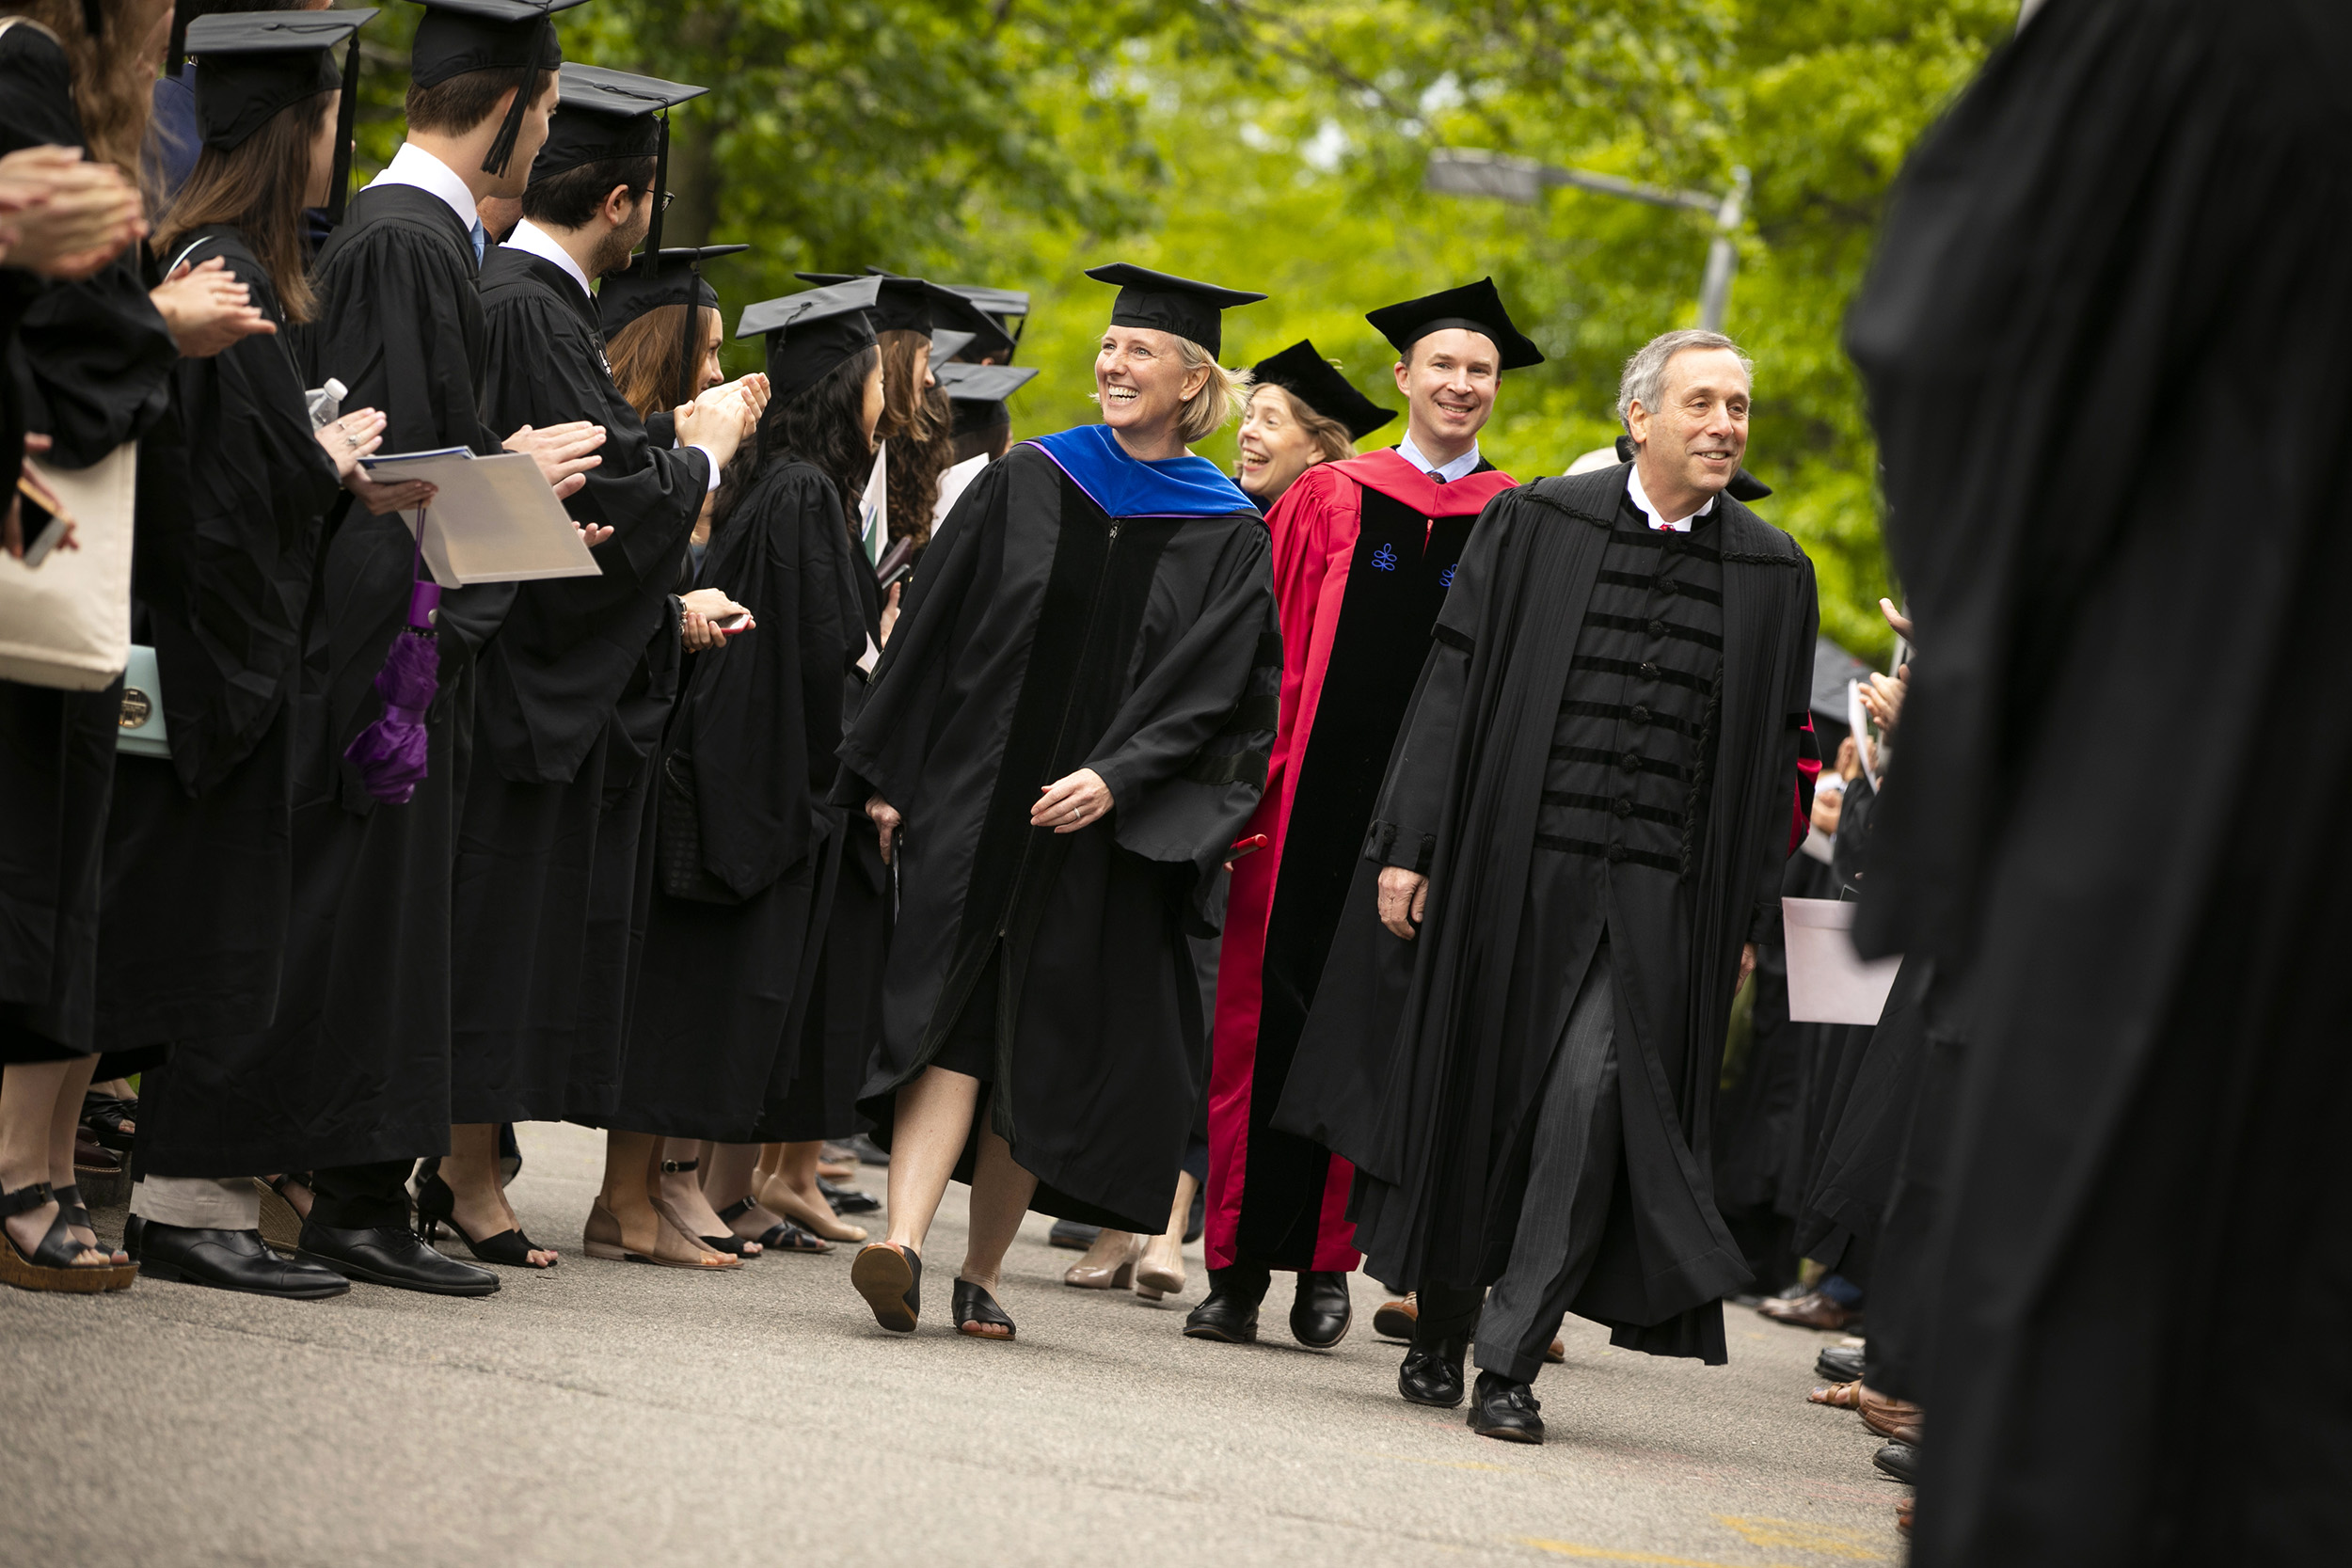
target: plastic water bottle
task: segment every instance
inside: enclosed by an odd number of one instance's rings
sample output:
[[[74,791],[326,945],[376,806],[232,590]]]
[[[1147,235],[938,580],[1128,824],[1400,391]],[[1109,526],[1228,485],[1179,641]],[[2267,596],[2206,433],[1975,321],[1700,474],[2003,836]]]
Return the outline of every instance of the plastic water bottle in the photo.
[[[322,388],[309,389],[305,394],[310,421],[314,432],[340,419],[341,404],[348,389],[340,380],[330,377]]]

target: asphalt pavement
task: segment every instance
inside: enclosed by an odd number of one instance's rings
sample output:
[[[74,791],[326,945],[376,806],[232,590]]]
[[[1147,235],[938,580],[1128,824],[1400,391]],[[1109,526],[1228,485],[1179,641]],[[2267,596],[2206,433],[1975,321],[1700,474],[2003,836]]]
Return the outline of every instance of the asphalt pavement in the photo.
[[[1593,1561],[1709,1568],[1809,1568],[1900,1560],[1892,1485],[1874,1479],[1871,1440],[1852,1415],[1805,1403],[1820,1337],[1727,1308],[1731,1364],[1716,1369],[1610,1349],[1604,1330],[1570,1319],[1566,1359],[1536,1384],[1550,1441],[1534,1449],[1478,1438],[1454,1413],[1406,1405],[1393,1390],[1399,1350],[1370,1332],[1380,1288],[1358,1276],[1355,1330],[1334,1352],[1310,1352],[1289,1341],[1279,1279],[1252,1348],[1184,1340],[1180,1322],[1206,1286],[1196,1244],[1186,1294],[1163,1302],[1065,1288],[1044,1219],[1032,1216],[1009,1259],[1001,1300],[1021,1329],[1010,1346],[962,1339],[946,1323],[947,1287],[962,1244],[962,1189],[952,1190],[930,1241],[923,1328],[903,1338],[880,1330],[848,1283],[851,1251],[766,1259],[720,1277],[585,1259],[577,1249],[602,1159],[599,1135],[575,1127],[521,1128],[527,1168],[509,1193],[529,1232],[566,1256],[546,1275],[501,1270],[504,1289],[485,1301],[452,1301],[362,1286],[329,1303],[277,1303],[150,1280],[104,1298],[0,1292],[0,1560],[29,1565],[418,1564],[1113,1564],[1120,1568]]]

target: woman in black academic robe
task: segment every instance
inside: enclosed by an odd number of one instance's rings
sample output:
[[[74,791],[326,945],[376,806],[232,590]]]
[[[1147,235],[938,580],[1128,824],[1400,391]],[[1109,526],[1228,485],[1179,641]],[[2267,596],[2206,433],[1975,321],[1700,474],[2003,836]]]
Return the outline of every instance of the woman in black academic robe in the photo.
[[[862,1249],[851,1275],[884,1328],[916,1327],[923,1238],[950,1175],[973,1181],[971,1241],[953,1292],[956,1325],[975,1338],[1011,1338],[1014,1326],[993,1297],[1004,1253],[1025,1208],[1144,1233],[1166,1225],[1205,1068],[1205,1030],[1185,935],[1200,924],[1199,902],[1257,799],[1272,727],[1245,698],[1279,681],[1267,536],[1254,506],[1207,462],[1184,451],[1231,417],[1233,387],[1196,338],[1122,323],[1120,309],[1095,366],[1107,420],[1018,447],[974,480],[927,552],[862,710],[843,747],[843,797],[864,800],[897,864],[898,912],[887,966],[882,1038],[860,1103],[891,1146],[889,1239]]]
[[[753,622],[718,647],[691,655],[680,698],[659,758],[648,834],[657,859],[614,1127],[638,1135],[744,1143],[797,1058],[798,1024],[837,863],[841,812],[824,803],[834,774],[845,682],[866,645],[845,504],[871,459],[871,431],[880,410],[879,362],[869,345],[793,395],[782,382],[759,430],[756,479],[724,488],[696,586],[719,590],[749,610]],[[610,1181],[586,1232],[591,1256],[633,1256],[692,1267],[690,1234],[659,1198],[637,1212]],[[770,1229],[778,1245],[796,1246],[806,1239]]]
[[[100,866],[121,686],[78,692],[0,680],[0,1209],[8,1232],[0,1271],[12,1285],[77,1291],[129,1285],[128,1257],[92,1246],[87,1223],[60,1227],[79,1206],[72,1167],[72,1117],[56,1110],[78,1103],[95,1068]],[[5,374],[11,383],[11,424],[50,439],[43,462],[59,469],[84,469],[153,430],[165,412],[164,386],[177,351],[134,248],[78,281],[40,287],[25,301]],[[0,18],[0,155],[40,145],[81,149],[135,177],[147,86],[155,62],[131,45],[103,55],[77,7],[13,5]],[[76,91],[109,113],[97,135],[87,134]],[[119,0],[100,8],[101,22],[126,25],[136,8]]]
[[[170,1060],[143,1078],[139,1122],[141,1259],[172,1249],[173,1229],[227,1229],[199,1197],[167,1194],[167,1179],[247,1178],[283,1170],[308,1119],[301,1099],[236,1045],[273,1022],[292,906],[293,703],[324,513],[346,484],[376,512],[418,501],[424,487],[369,484],[358,460],[378,447],[386,420],[374,409],[349,410],[314,432],[289,338],[312,307],[303,274],[305,207],[324,205],[334,168],[337,94],[285,51],[285,78],[229,73],[230,54],[198,93],[202,144],[195,167],[150,245],[167,271],[218,261],[277,332],[245,337],[213,357],[180,359],[170,379],[171,410],[185,455],[182,482],[143,496],[134,560],[133,641],[152,647],[169,755],[118,752],[106,837],[99,965],[99,1039],[112,1053],[169,1045]],[[254,1231],[244,1255],[272,1275],[306,1269],[314,1287],[343,1288],[326,1270],[271,1260]],[[288,1285],[245,1271],[239,1287]]]

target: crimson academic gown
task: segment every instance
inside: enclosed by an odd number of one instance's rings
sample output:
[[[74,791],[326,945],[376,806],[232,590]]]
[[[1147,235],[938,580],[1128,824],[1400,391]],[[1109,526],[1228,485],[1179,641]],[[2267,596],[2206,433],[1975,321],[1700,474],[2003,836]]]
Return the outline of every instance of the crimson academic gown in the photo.
[[[1268,514],[1283,650],[1279,717],[1265,791],[1245,834],[1266,834],[1267,847],[1235,863],[1220,961],[1210,1086],[1206,1259],[1213,1269],[1244,1261],[1286,1270],[1348,1271],[1360,1261],[1345,1210],[1354,1166],[1315,1142],[1270,1127],[1351,879],[1386,761],[1427,654],[1429,636],[1471,523],[1488,500],[1517,482],[1488,467],[1449,483],[1431,479],[1391,449],[1308,468]]]

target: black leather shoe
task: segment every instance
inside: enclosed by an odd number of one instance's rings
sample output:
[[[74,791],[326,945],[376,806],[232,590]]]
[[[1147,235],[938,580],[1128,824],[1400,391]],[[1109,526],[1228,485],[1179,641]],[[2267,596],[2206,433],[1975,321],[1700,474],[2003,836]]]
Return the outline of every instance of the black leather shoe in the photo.
[[[1918,1449],[1915,1445],[1901,1442],[1887,1442],[1873,1456],[1873,1464],[1883,1474],[1902,1483],[1915,1485],[1918,1479]]]
[[[282,1259],[265,1245],[259,1231],[186,1227],[155,1223],[134,1214],[126,1224],[125,1244],[145,1276],[286,1299],[322,1299],[348,1293],[349,1281],[329,1270],[311,1263]]]
[[[1352,1310],[1345,1272],[1304,1272],[1299,1275],[1295,1297],[1290,1312],[1290,1327],[1298,1343],[1317,1350],[1329,1350],[1344,1339],[1352,1322]]]
[[[1234,1344],[1253,1343],[1257,1337],[1259,1300],[1237,1288],[1214,1285],[1208,1296],[1187,1314],[1183,1333],[1184,1337]]]
[[[453,1296],[486,1296],[500,1290],[499,1277],[490,1271],[444,1257],[404,1227],[337,1228],[311,1220],[302,1226],[298,1257],[350,1279],[393,1288]]]
[[[1467,1338],[1455,1338],[1429,1345],[1416,1343],[1407,1349],[1398,1374],[1399,1392],[1406,1401],[1434,1407],[1452,1408],[1461,1404],[1464,1394],[1464,1358],[1468,1344]]]
[[[1509,1442],[1536,1445],[1544,1443],[1544,1425],[1538,1413],[1540,1406],[1529,1384],[1515,1381],[1494,1372],[1482,1370],[1478,1376],[1466,1423],[1480,1435]]]
[[[1831,1344],[1818,1352],[1815,1370],[1818,1375],[1832,1383],[1858,1382],[1864,1375],[1865,1347]]]
[[[1089,1250],[1102,1227],[1066,1219],[1057,1220],[1049,1232],[1049,1246],[1082,1251]]]

